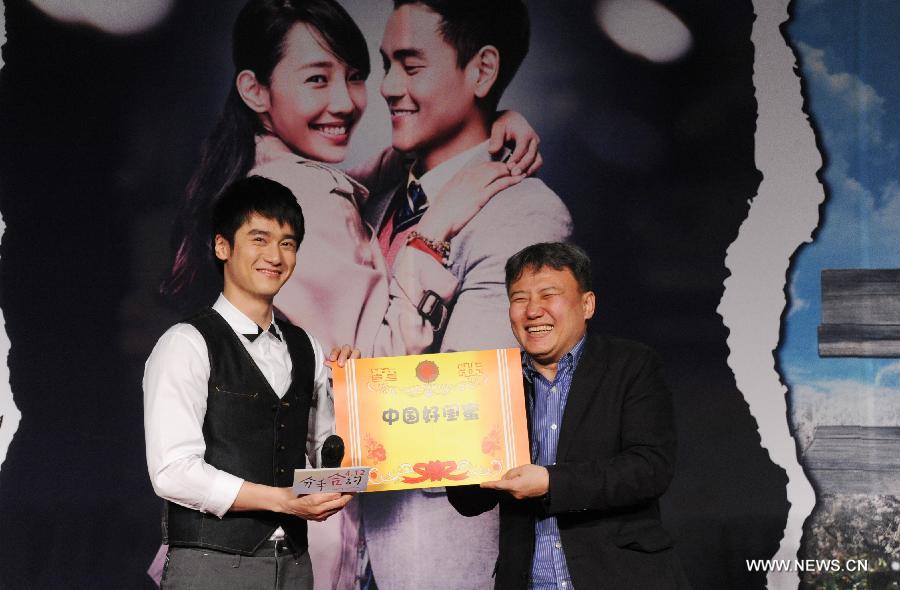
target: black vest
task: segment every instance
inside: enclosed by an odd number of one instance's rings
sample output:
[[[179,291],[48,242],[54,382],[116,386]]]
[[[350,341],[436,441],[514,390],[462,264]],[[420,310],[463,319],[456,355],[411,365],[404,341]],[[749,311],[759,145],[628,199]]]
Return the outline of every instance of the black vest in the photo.
[[[310,341],[302,330],[282,320],[279,324],[292,360],[292,382],[284,397],[279,399],[237,336],[225,320],[215,310],[209,309],[186,321],[198,330],[206,342],[211,370],[208,385],[207,407],[203,427],[206,450],[204,458],[210,465],[250,482],[281,487],[292,486],[294,468],[305,468],[305,450],[314,374],[314,355]],[[201,547],[250,556],[280,525],[297,549],[307,548],[307,523],[301,518],[264,511],[228,512],[221,520],[214,515],[183,507],[167,501],[163,523],[163,538],[169,545]]]

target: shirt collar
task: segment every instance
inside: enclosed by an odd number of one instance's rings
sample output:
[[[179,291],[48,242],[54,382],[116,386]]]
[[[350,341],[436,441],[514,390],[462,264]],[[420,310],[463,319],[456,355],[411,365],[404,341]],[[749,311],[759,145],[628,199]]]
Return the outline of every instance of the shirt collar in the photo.
[[[568,352],[563,355],[558,364],[557,376],[562,371],[570,367],[577,367],[583,352],[586,337],[586,333]],[[525,378],[531,383],[539,372],[534,368],[533,359],[523,349],[522,354],[522,365]]]
[[[242,336],[245,334],[256,334],[260,328],[256,323],[237,308],[221,293],[212,308],[223,317],[234,332]],[[274,321],[274,312],[271,321],[275,325],[275,329],[282,338],[283,336],[280,329]]]
[[[414,175],[415,165],[411,166],[407,181],[407,187],[412,180],[419,182],[426,196],[426,200],[431,203],[453,176],[478,155],[482,153],[487,154],[487,140],[456,155],[427,172],[418,178]]]

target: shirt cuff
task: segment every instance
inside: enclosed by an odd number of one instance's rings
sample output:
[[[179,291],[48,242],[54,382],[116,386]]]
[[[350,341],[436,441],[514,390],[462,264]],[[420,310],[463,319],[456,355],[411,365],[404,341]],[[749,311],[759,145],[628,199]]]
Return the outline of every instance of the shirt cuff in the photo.
[[[210,493],[201,509],[204,512],[209,513],[221,518],[226,514],[234,503],[237,497],[244,480],[227,472],[219,471],[216,475]]]

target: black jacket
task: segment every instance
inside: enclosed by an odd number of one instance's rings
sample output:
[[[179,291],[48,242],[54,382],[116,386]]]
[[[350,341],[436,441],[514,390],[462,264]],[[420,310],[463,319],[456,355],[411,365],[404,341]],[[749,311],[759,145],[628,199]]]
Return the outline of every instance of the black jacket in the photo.
[[[658,498],[667,489],[673,473],[676,445],[671,396],[663,380],[660,362],[651,349],[636,343],[589,334],[579,363],[576,368],[560,428],[556,464],[547,467],[550,476],[549,497],[518,502],[508,494],[467,486],[447,488],[450,501],[462,515],[477,515],[500,503],[500,535],[495,587],[504,590],[527,588],[534,550],[534,524],[536,516],[549,515],[556,516],[568,568],[575,588],[642,589],[688,588],[688,584],[672,548],[672,540],[660,524]],[[526,395],[532,395],[530,384],[525,382]]]

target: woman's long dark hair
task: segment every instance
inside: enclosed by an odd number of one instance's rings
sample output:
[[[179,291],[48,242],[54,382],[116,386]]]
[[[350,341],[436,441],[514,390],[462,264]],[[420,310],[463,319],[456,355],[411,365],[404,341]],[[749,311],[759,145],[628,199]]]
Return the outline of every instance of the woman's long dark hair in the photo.
[[[253,167],[255,160],[255,136],[266,132],[257,114],[244,104],[233,84],[218,122],[204,144],[200,165],[187,186],[185,199],[176,225],[174,239],[177,250],[170,274],[161,285],[160,291],[180,308],[189,309],[201,304],[208,305],[221,289],[221,277],[216,269],[210,221],[212,207],[227,186],[246,175]],[[272,72],[283,56],[287,34],[296,23],[306,23],[315,28],[330,51],[340,60],[367,76],[370,70],[368,49],[362,33],[347,12],[333,0],[251,0],[241,11],[234,25],[232,47],[235,74],[250,69],[264,86],[270,85]]]

